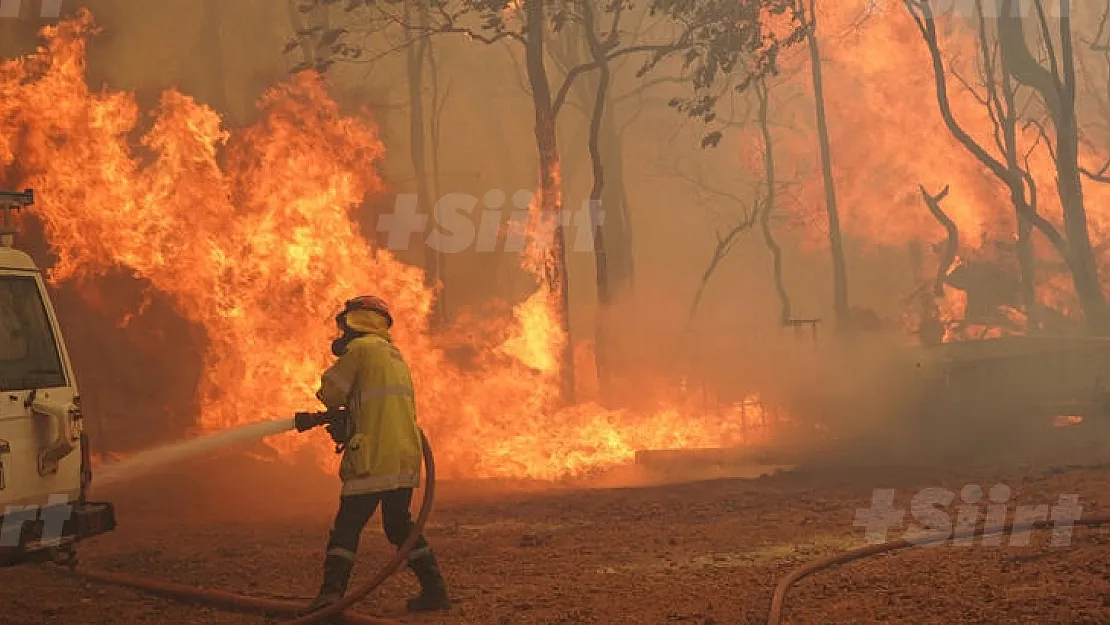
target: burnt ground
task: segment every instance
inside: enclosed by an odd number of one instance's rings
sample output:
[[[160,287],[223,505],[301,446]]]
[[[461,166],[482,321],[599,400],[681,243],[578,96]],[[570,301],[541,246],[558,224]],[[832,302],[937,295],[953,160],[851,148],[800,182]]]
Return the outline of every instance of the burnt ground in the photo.
[[[409,573],[397,576],[359,606],[362,611],[414,623],[763,623],[776,580],[807,560],[863,544],[863,530],[853,526],[856,509],[868,506],[874,487],[896,488],[900,505],[922,487],[1008,484],[1015,505],[1054,503],[1061,493],[1078,493],[1084,518],[1110,513],[1110,466],[1096,464],[1101,453],[1082,456],[1069,452],[976,468],[922,470],[811,468],[754,479],[716,479],[629,488],[539,490],[522,484],[443,482],[427,536],[439,554],[457,605],[449,614],[411,617],[403,613],[404,598],[417,588]],[[243,593],[309,599],[318,584],[320,563],[338,488],[335,480],[316,473],[232,454],[193,462],[97,495],[117,503],[121,527],[82,546],[82,565]],[[828,569],[800,582],[787,598],[786,623],[1110,623],[1110,529],[1076,529],[1068,547],[1047,546],[1048,532],[1036,534],[1028,547],[949,546],[913,549]],[[260,617],[212,610],[74,578],[49,564],[0,570],[0,623],[263,623]],[[355,584],[384,563],[390,551],[375,520],[365,534]]]

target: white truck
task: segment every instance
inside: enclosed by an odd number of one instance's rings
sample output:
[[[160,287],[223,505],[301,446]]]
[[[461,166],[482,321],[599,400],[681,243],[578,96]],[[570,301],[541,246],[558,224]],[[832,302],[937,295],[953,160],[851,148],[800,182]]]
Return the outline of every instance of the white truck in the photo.
[[[34,191],[0,192],[0,568],[27,562],[53,561],[74,564],[78,541],[116,528],[113,505],[86,500],[92,478],[88,441],[83,422],[75,376],[42,274],[29,255],[15,248],[16,225],[13,213],[34,203]]]

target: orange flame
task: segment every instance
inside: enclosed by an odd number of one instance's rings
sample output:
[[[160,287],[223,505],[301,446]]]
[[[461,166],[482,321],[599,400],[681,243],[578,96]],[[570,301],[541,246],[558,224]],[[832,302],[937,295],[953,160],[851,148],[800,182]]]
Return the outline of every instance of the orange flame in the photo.
[[[912,242],[941,243],[946,232],[925,208],[918,186],[933,194],[951,187],[941,206],[959,229],[961,255],[987,261],[1000,261],[990,243],[1003,242],[1012,245],[1016,237],[1016,216],[1006,188],[952,136],[940,116],[930,57],[923,38],[901,1],[877,0],[864,11],[858,3],[816,3],[835,183],[843,233],[855,245],[891,252]],[[950,12],[937,16],[937,29],[947,73],[947,90],[954,116],[975,140],[997,158],[1001,158],[989,113],[979,100],[985,94],[976,60],[980,54],[971,17]],[[823,247],[828,239],[818,153],[812,127],[792,134],[775,128],[781,180],[801,179],[795,218],[808,243]],[[809,122],[814,119],[809,56],[803,47],[784,54],[785,77],[774,80],[776,118]],[[1037,302],[1066,316],[1080,312],[1070,277],[1059,255],[1039,232],[1033,235],[1037,263]],[[1038,211],[1061,230],[1063,221],[1052,158],[1043,144],[1031,151],[1040,138],[1037,128],[1021,121],[1018,130],[1022,163],[1028,150],[1031,173],[1037,184]],[[1110,185],[1083,183],[1093,246],[1098,248],[1102,265],[1110,259],[1107,238],[1110,228]],[[947,287],[939,302],[944,320],[953,321],[964,312],[966,293]],[[1083,160],[1093,170],[1106,161],[1105,151],[1085,144]],[[937,255],[930,255],[924,275],[935,276]],[[1081,93],[1081,108],[1098,105]],[[1086,25],[1075,19],[1076,37]],[[1029,90],[1023,88],[1019,101],[1029,100]],[[790,98],[799,91],[810,97]]]
[[[665,446],[712,446],[734,438],[735,424],[730,414],[691,420],[676,407],[646,415],[581,406],[550,414],[550,398],[557,396],[556,357],[565,341],[543,287],[517,307],[507,328],[461,328],[477,357],[465,369],[453,362],[427,329],[432,292],[424,286],[422,272],[371,246],[361,237],[352,215],[366,196],[386,192],[373,166],[386,152],[372,124],[341,115],[318,76],[303,72],[268,92],[260,101],[261,121],[243,130],[225,130],[217,113],[176,91],[165,92],[137,151],[129,141],[141,117],[129,93],[91,92],[84,81],[86,40],[94,31],[92,16],[85,11],[75,19],[44,30],[46,44],[37,55],[0,66],[0,167],[18,163],[19,172],[41,195],[35,210],[59,259],[50,274],[55,283],[79,276],[95,276],[123,266],[171,297],[180,314],[204,327],[207,335],[199,423],[204,430],[217,430],[310,408],[320,372],[329,364],[334,311],[345,298],[370,291],[387,297],[396,312],[395,339],[409,358],[417,388],[421,423],[435,443],[444,475],[556,478],[631,459],[637,449]],[[323,438],[289,435],[271,443],[286,451]],[[537,254],[527,253],[524,266],[538,273]]]

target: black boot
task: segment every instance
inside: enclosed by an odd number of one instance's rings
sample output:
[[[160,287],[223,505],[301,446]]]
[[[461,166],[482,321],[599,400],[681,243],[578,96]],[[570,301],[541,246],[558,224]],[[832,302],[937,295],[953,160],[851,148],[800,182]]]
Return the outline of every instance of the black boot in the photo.
[[[435,556],[429,547],[425,547],[418,556],[409,562],[409,566],[419,581],[421,588],[421,595],[407,600],[407,608],[409,612],[420,612],[441,611],[450,609],[450,603],[445,582],[442,576]]]
[[[354,563],[350,560],[341,556],[329,555],[325,559],[322,585],[316,598],[302,614],[308,614],[318,611],[339,600],[346,593]]]

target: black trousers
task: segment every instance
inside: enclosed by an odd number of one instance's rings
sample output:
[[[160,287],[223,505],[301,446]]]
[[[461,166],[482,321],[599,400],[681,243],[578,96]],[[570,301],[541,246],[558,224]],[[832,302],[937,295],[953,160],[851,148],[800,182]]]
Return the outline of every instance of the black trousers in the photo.
[[[410,507],[413,495],[413,489],[400,489],[385,492],[341,497],[339,509],[336,516],[328,545],[328,555],[339,556],[353,561],[358,550],[361,533],[380,504],[382,511],[382,518],[384,533],[391,544],[399,549],[412,531],[415,525],[411,517]],[[410,560],[416,559],[428,552],[428,545],[424,537],[420,535],[410,555]]]

